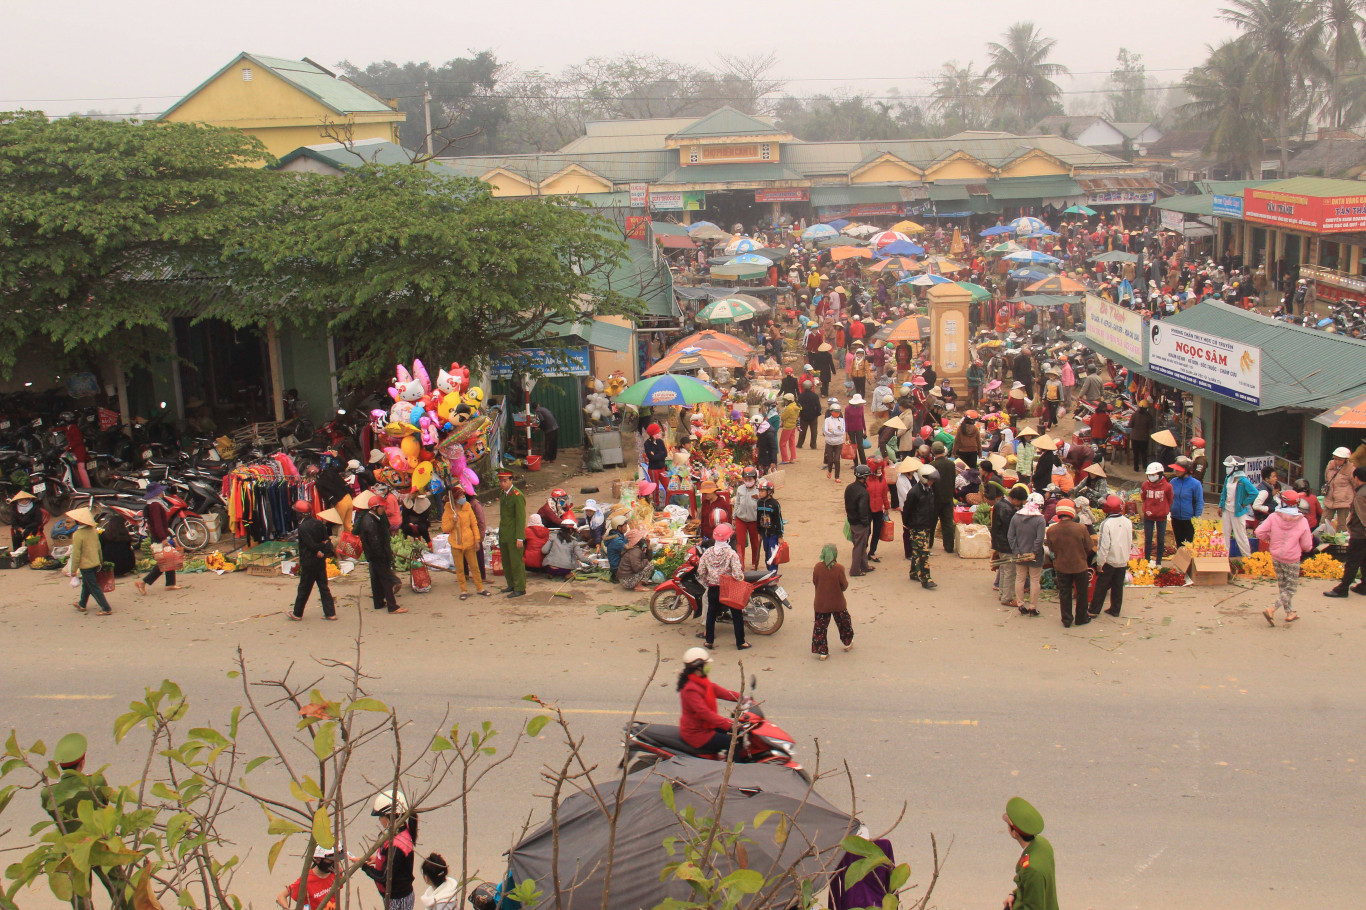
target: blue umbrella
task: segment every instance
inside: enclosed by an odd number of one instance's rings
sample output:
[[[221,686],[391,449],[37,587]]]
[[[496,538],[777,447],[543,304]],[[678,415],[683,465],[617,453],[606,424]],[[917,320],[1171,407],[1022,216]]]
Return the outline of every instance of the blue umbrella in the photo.
[[[980,237],[993,237],[1005,234],[1014,234],[1014,228],[1004,225],[997,225],[982,231],[979,234]]]
[[[845,219],[835,219],[830,221],[825,222],[823,223],[838,231],[842,230],[853,222]]]
[[[917,287],[926,287],[939,284],[953,283],[951,279],[945,277],[934,273],[927,273],[918,276],[901,280],[896,283],[899,285],[909,285]]]
[[[1019,236],[1026,236],[1040,233],[1048,229],[1046,224],[1041,219],[1030,217],[1024,217],[1016,219],[1010,223],[1010,228]]]
[[[1050,277],[1049,273],[1043,272],[1036,269],[1026,268],[1022,268],[1010,272],[1009,277],[1017,280],[1034,282]]]
[[[815,241],[836,238],[839,234],[839,230],[827,224],[817,224],[809,227],[801,233],[802,240],[810,240]]]
[[[1120,300],[1133,298],[1133,288],[1128,278],[1121,281],[1118,290],[1118,296]]]
[[[756,250],[761,248],[761,244],[753,239],[744,237],[733,239],[726,247],[727,254],[740,254]]]
[[[1007,255],[1003,258],[1009,261],[1024,264],[1040,264],[1053,265],[1060,264],[1062,260],[1035,250],[1021,250]]]
[[[720,230],[714,223],[707,221],[699,221],[687,226],[687,230],[690,234],[700,230],[706,227],[715,230]]]
[[[909,241],[896,241],[877,250],[876,254],[879,258],[896,255],[903,256],[922,256],[926,250],[921,246]]]
[[[1044,229],[1034,232],[1033,236],[1059,236],[1058,232],[1046,227]]]
[[[757,264],[767,266],[772,265],[772,260],[767,257],[754,253],[745,253],[736,256],[728,260],[725,264],[729,265],[742,264]]]

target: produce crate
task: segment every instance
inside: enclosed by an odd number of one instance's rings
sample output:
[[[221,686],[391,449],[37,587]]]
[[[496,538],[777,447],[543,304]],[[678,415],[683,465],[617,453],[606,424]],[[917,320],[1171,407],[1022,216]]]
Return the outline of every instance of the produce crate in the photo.
[[[297,557],[298,548],[295,543],[284,541],[267,541],[237,554],[236,563],[239,570],[243,570],[252,575],[274,575],[279,573],[279,565],[287,558]],[[253,571],[256,567],[266,570],[261,572]]]
[[[274,422],[260,422],[246,425],[232,432],[232,441],[239,447],[249,447],[256,444],[274,445],[279,443],[279,425]]]

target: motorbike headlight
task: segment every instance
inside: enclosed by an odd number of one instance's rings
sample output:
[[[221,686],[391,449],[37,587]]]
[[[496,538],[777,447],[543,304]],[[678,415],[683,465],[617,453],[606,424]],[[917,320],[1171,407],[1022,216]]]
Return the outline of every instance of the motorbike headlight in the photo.
[[[793,752],[793,744],[785,742],[771,740],[770,744],[775,751],[779,751],[790,757]]]

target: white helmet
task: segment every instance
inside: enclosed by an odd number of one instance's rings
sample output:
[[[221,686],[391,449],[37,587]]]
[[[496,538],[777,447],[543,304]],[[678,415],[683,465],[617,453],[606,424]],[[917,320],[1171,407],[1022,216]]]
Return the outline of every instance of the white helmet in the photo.
[[[919,468],[917,473],[922,478],[932,480],[939,480],[939,472],[931,465],[926,464]]]
[[[375,797],[372,809],[372,815],[377,816],[389,814],[399,814],[408,812],[408,804],[402,791],[392,790],[390,791],[383,791]]]
[[[709,663],[711,660],[709,653],[705,648],[699,647],[693,647],[686,650],[683,656],[684,665],[696,663]]]
[[[1164,471],[1164,466],[1157,462],[1153,462],[1147,465],[1146,472],[1148,474],[1162,474]]]

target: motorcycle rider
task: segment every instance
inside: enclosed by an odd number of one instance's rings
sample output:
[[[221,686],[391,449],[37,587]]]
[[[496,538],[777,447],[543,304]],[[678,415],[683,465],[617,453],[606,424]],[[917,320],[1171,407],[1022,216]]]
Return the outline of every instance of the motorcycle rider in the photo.
[[[735,702],[741,701],[739,694],[718,685],[707,677],[711,656],[704,647],[687,648],[683,656],[684,664],[677,683],[681,710],[679,728],[681,738],[696,752],[705,754],[726,753],[737,733],[733,719],[720,715],[717,711],[717,698]],[[736,751],[740,749],[741,743],[736,741]]]

